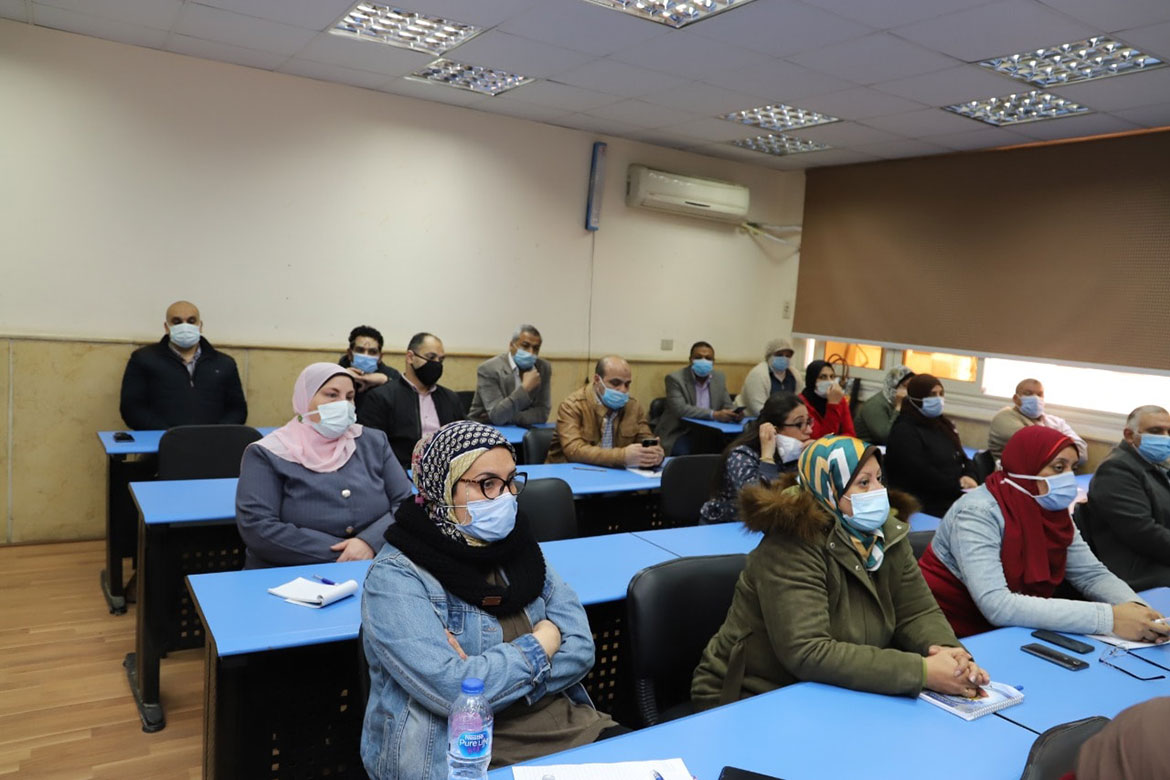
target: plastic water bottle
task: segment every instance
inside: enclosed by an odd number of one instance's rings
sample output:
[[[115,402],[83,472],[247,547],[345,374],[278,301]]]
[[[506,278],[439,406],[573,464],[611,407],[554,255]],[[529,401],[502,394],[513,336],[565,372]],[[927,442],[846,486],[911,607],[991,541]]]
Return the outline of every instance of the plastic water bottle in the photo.
[[[485,682],[478,678],[467,678],[462,681],[461,694],[452,705],[448,721],[448,780],[482,780],[486,777],[491,757],[492,735],[494,717],[488,701],[483,694]]]

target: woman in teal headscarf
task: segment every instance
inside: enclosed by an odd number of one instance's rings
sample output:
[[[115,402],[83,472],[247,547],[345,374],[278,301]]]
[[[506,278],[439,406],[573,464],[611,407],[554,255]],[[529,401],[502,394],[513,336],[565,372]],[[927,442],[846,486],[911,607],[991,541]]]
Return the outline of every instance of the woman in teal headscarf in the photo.
[[[908,540],[908,517],[917,509],[909,495],[887,492],[882,483],[880,451],[853,437],[829,436],[818,440],[804,449],[797,474],[782,474],[772,484],[749,486],[740,495],[740,516],[747,528],[765,533],[762,542],[749,555],[725,623],[708,644],[693,678],[692,697],[697,709],[705,709],[802,681],[815,681],[884,694],[916,695],[924,688],[957,695],[976,695],[989,678],[960,644],[923,580]]]

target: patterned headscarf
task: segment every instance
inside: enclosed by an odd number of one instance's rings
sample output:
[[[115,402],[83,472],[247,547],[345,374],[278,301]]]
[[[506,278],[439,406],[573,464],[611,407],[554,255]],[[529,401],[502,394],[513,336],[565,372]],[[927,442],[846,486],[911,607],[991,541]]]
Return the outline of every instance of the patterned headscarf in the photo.
[[[892,405],[895,403],[896,390],[899,385],[909,377],[915,376],[915,374],[908,366],[901,365],[889,370],[885,376],[882,392],[887,401]]]
[[[838,507],[838,500],[848,488],[859,467],[873,449],[872,457],[880,457],[880,451],[857,438],[845,436],[831,435],[817,440],[805,448],[798,462],[799,483],[813,494],[816,501],[834,517],[850,536],[866,564],[868,570],[876,570],[884,557],[884,538],[880,530],[874,533],[866,533],[857,530],[844,521],[844,516]]]
[[[480,455],[494,447],[505,447],[515,459],[515,451],[503,435],[494,427],[478,422],[464,420],[448,424],[420,440],[414,448],[411,460],[413,479],[418,491],[416,502],[422,504],[427,514],[446,536],[464,543],[470,543],[468,537],[459,531],[452,504],[454,486]]]

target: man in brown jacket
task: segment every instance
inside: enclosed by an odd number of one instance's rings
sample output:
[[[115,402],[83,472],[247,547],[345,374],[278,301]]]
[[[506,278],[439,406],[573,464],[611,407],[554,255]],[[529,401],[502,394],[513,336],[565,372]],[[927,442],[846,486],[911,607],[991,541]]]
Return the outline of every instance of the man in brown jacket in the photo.
[[[645,412],[636,399],[629,397],[632,374],[628,362],[619,356],[606,356],[599,360],[590,384],[570,394],[558,407],[556,429],[547,458],[548,463],[578,462],[610,467],[654,467],[663,461],[665,451],[658,445],[643,447],[643,441],[654,437]]]

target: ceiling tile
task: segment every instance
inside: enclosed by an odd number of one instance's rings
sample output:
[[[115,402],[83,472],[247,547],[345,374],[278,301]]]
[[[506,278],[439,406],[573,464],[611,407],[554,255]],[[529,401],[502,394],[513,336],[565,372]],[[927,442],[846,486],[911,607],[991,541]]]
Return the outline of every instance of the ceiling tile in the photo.
[[[560,73],[582,65],[591,60],[589,55],[490,29],[447,53],[448,57],[459,62],[481,66],[533,77],[553,77]]]
[[[766,56],[745,49],[741,46],[696,36],[691,30],[669,30],[667,35],[655,38],[642,45],[624,49],[614,53],[612,59],[629,64],[667,72],[687,78],[702,79],[709,74],[766,62]],[[718,17],[705,23],[717,21]]]
[[[1068,98],[1098,111],[1110,111],[1160,103],[1170,96],[1170,66],[1147,72],[1129,74],[1063,86],[1050,90],[1062,97]]]
[[[507,96],[512,93],[506,93],[496,97],[489,97],[485,101],[475,104],[474,109],[531,121],[544,122],[567,116],[572,113],[563,109],[524,102]],[[519,93],[520,89],[512,91]]]
[[[1045,5],[1092,26],[1103,32],[1114,32],[1128,28],[1153,24],[1170,20],[1170,2],[1164,0],[1094,0],[1041,0]]]
[[[316,33],[307,29],[235,13],[194,3],[187,3],[173,29],[175,33],[252,49],[288,55],[295,53],[315,37]]]
[[[841,16],[859,21],[879,29],[886,29],[927,19],[987,3],[992,0],[863,0],[804,0],[804,2],[833,12]]]
[[[34,18],[38,6],[46,6],[82,12],[94,16],[120,21],[125,23],[166,30],[170,29],[177,17],[182,4],[181,0],[39,0],[34,6]]]
[[[976,65],[963,65],[956,68],[872,85],[878,90],[933,106],[942,106],[979,98],[1004,95],[1021,91],[1022,83],[996,74]]]
[[[519,14],[542,3],[545,0],[497,0],[473,2],[466,0],[409,0],[409,10],[445,18],[486,28],[494,27]]]
[[[386,83],[391,77],[381,74],[296,58],[291,58],[282,65],[278,70],[283,73],[325,81],[372,89],[377,88]]]
[[[895,35],[969,62],[1087,38],[1101,31],[1090,25],[1075,21],[1042,5],[1038,0],[1005,0],[893,29]]]
[[[284,23],[312,30],[323,31],[332,27],[354,4],[354,0],[198,0],[201,5],[212,6],[245,15]]]
[[[970,150],[1012,145],[1028,142],[1034,140],[1005,129],[987,126],[974,120],[967,120],[973,129],[963,132],[926,136],[923,140],[957,150]]]
[[[0,17],[22,22],[30,22],[30,17],[29,11],[30,7],[26,0],[0,0]]]
[[[799,158],[803,161],[807,161],[806,168],[859,163],[875,161],[881,159],[874,155],[854,150],[840,149],[829,149],[820,151],[793,155],[792,159]]]
[[[923,141],[907,139],[903,140],[887,141],[874,144],[864,144],[852,148],[858,151],[889,159],[925,156],[953,152],[949,148]]]
[[[1165,102],[1161,104],[1117,111],[1115,115],[1123,119],[1144,127],[1161,127],[1170,126],[1170,102]]]
[[[561,117],[552,122],[560,126],[592,133],[621,137],[628,137],[643,130],[642,128],[613,119],[606,119],[586,114],[577,113]]]
[[[887,33],[876,33],[848,42],[819,48],[787,59],[808,68],[860,84],[870,84],[937,71],[962,64],[952,58],[907,42]]]
[[[1057,119],[1025,123],[1012,128],[1016,132],[1034,139],[1047,140],[1070,138],[1077,138],[1095,135],[1119,132],[1135,129],[1136,125],[1111,115],[1098,113],[1074,116]]]
[[[433,59],[431,55],[367,41],[362,41],[329,33],[320,33],[310,43],[297,53],[298,58],[394,76],[401,76],[423,67]]]
[[[168,37],[167,31],[46,6],[37,6],[33,12],[34,21],[39,25],[133,45],[155,48],[161,48]]]
[[[904,139],[898,135],[864,125],[852,122],[842,122],[799,129],[789,134],[822,142],[835,147],[854,146],[865,144]]]
[[[768,102],[774,101],[803,107],[800,102],[802,98],[854,88],[855,84],[787,62],[776,59],[739,69],[708,75],[703,78],[704,82],[749,94],[758,95]]]
[[[654,128],[682,124],[702,117],[689,112],[664,107],[637,100],[625,100],[594,109],[588,112],[592,116],[618,121],[643,128]]]
[[[557,109],[566,112],[581,112],[620,101],[619,97],[574,86],[547,81],[538,81],[500,95],[501,100],[516,100]]]
[[[869,118],[864,121],[866,125],[901,135],[917,138],[925,136],[949,133],[960,133],[971,129],[971,119],[937,108],[928,109]]]
[[[798,107],[817,111],[842,119],[864,119],[869,117],[893,114],[897,112],[917,111],[923,108],[923,104],[876,90],[862,87],[855,88],[806,98],[799,101]]]
[[[382,92],[434,102],[467,107],[474,107],[493,98],[483,94],[433,83],[413,81],[403,78],[392,78],[377,89]]]
[[[598,56],[603,56],[667,34],[670,28],[579,0],[543,0],[532,9],[505,22],[499,29],[505,32]]]
[[[874,29],[869,26],[794,0],[766,0],[749,4],[718,15],[692,28],[696,35],[751,49],[774,56],[785,56],[862,36]]]
[[[653,129],[635,132],[628,136],[630,139],[657,146],[679,149],[690,149],[702,142],[692,137],[680,135],[662,129]]]
[[[729,89],[701,83],[694,83],[686,86],[656,92],[642,97],[645,101],[672,108],[704,114],[714,115],[761,106],[759,99],[754,96]]]
[[[758,129],[719,119],[709,118],[693,120],[670,126],[665,128],[674,134],[712,141],[727,141],[740,138],[751,137],[760,133]]]
[[[287,55],[259,51],[172,33],[167,40],[165,48],[170,51],[202,58],[269,70],[275,69],[287,59]]]
[[[609,59],[598,59],[579,67],[558,75],[557,81],[625,97],[634,97],[687,84],[688,81],[662,72],[637,67]]]
[[[1141,28],[1129,29],[1118,32],[1116,37],[1121,40],[1146,52],[1157,56],[1165,61],[1170,61],[1170,22]]]

